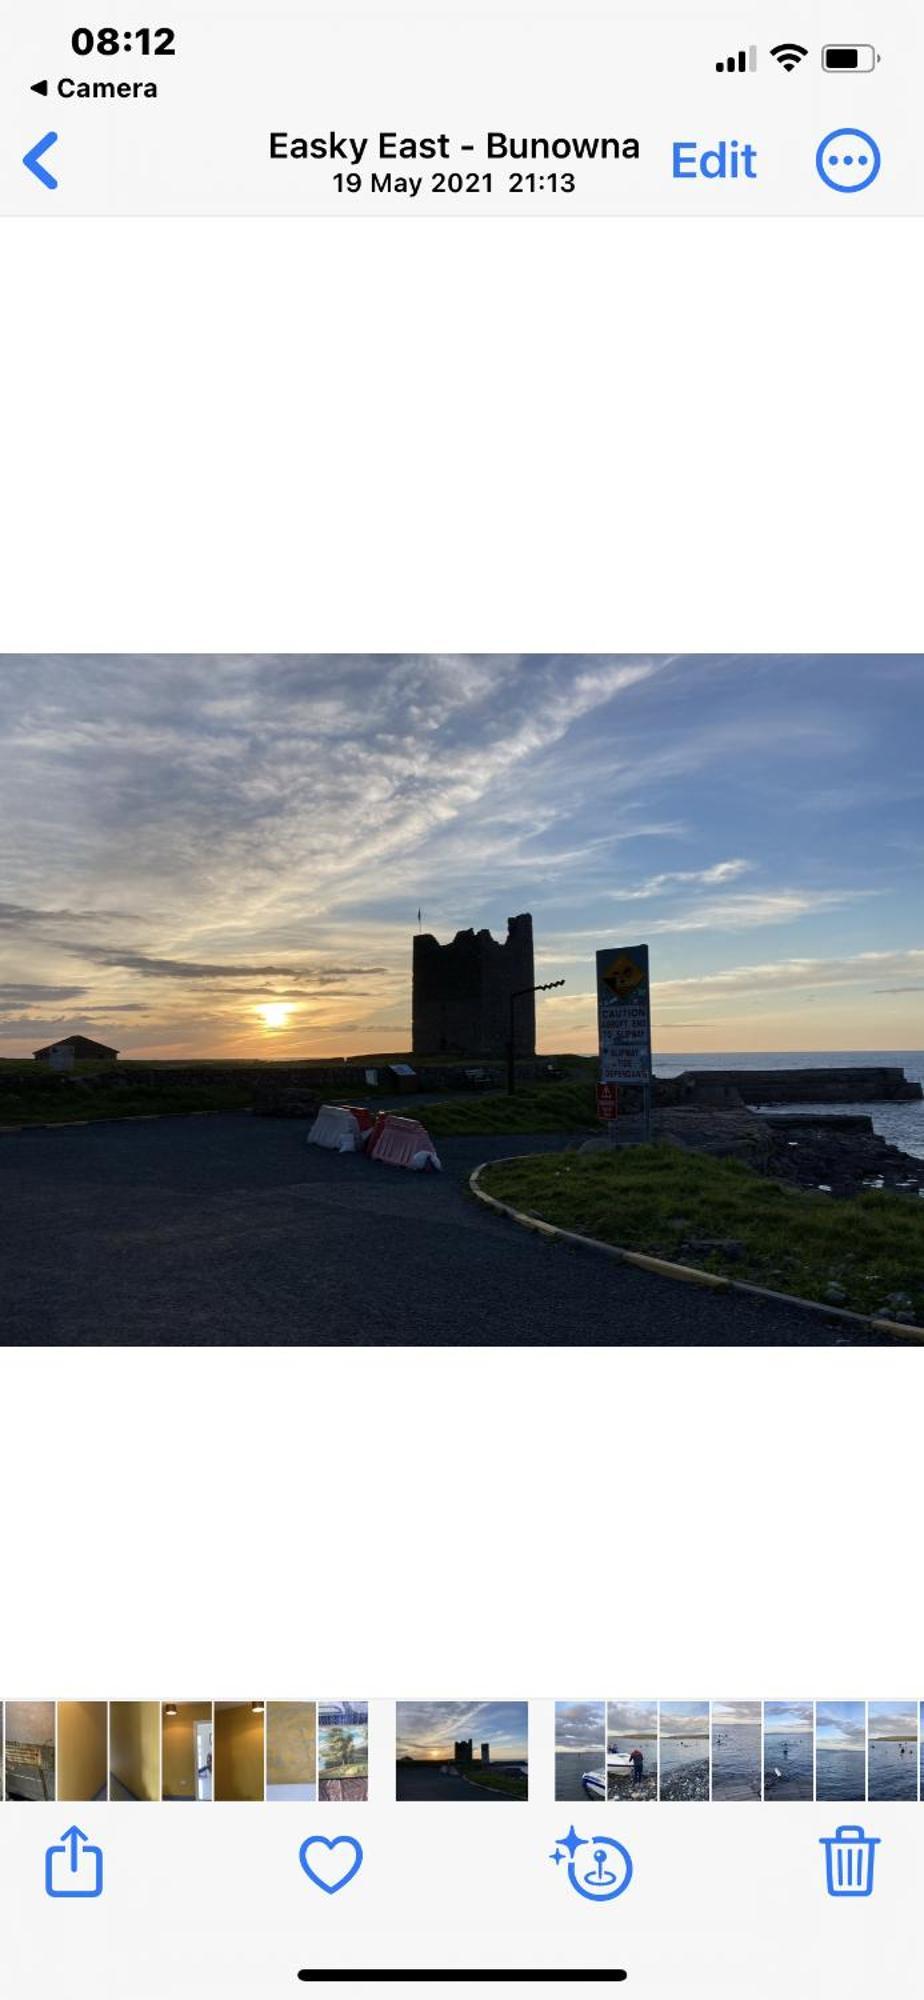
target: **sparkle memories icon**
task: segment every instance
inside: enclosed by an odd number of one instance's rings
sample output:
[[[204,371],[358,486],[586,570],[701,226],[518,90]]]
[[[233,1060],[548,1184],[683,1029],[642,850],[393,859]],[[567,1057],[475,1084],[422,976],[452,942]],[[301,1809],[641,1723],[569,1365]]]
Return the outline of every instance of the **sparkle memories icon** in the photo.
[[[574,1892],[592,1902],[610,1901],[622,1895],[629,1886],[633,1875],[633,1862],[627,1849],[611,1836],[582,1837],[578,1835],[572,1822],[567,1835],[559,1837],[549,1858],[558,1867],[567,1860],[567,1879]],[[586,1847],[590,1850],[590,1854],[578,1856],[579,1850]],[[592,1859],[592,1866],[585,1865]]]

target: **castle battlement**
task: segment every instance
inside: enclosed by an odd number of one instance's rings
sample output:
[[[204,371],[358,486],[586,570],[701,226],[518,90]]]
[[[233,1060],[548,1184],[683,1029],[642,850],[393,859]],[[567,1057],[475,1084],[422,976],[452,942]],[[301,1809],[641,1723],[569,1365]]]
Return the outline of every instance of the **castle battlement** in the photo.
[[[431,934],[416,935],[413,942],[413,1053],[417,1056],[499,1057],[505,1055],[509,1033],[510,994],[535,984],[532,918],[527,912],[508,919],[506,940],[499,943],[487,929],[460,931],[444,946]],[[535,999],[530,992],[515,1002],[515,1048],[518,1058],[535,1056]]]

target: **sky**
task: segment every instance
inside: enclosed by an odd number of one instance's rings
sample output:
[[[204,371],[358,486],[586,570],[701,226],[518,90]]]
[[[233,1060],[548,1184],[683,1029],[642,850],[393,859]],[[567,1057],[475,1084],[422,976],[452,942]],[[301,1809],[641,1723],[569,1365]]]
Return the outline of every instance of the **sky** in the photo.
[[[550,1052],[595,1051],[594,954],[598,946],[647,941],[650,947],[655,1051],[910,1050],[919,1045],[924,977],[924,656],[0,656],[0,1051],[19,1056],[67,1032],[83,1032],[135,1056],[321,1056],[409,1048],[411,939],[418,920],[444,942],[468,925],[504,936],[509,915],[533,913],[539,979],[567,982],[538,1003],[539,1046]]]
[[[709,1726],[709,1702],[700,1700],[670,1700],[660,1702],[660,1724],[661,1734],[666,1737],[708,1734]]]
[[[622,1734],[637,1733],[650,1735],[658,1732],[658,1700],[611,1700],[608,1704],[608,1729],[611,1734]]]
[[[712,1700],[711,1713],[713,1728],[745,1724],[751,1726],[761,1724],[761,1700]]]
[[[862,1700],[830,1703],[818,1703],[816,1711],[816,1742],[818,1749],[847,1749],[860,1750],[865,1748],[866,1734],[866,1705]]]
[[[764,1725],[766,1730],[782,1734],[791,1734],[814,1730],[814,1702],[810,1701],[767,1701],[764,1706]]]
[[[492,1759],[527,1762],[527,1702],[440,1702],[430,1703],[398,1702],[397,1707],[397,1755],[439,1761],[452,1756],[455,1742],[472,1738],[475,1757],[479,1756],[482,1741],[490,1744]]]
[[[868,1705],[869,1734],[871,1738],[911,1738],[917,1733],[917,1704],[915,1700],[905,1701],[870,1701]]]
[[[601,1702],[579,1702],[569,1703],[557,1702],[555,1706],[555,1748],[560,1751],[581,1751],[601,1750],[605,1734],[605,1704]]]

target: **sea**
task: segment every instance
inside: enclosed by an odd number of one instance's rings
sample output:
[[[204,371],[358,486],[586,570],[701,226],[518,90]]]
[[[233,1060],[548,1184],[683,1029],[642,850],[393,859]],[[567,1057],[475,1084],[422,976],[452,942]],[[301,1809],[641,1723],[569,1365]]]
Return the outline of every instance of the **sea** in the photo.
[[[895,1051],[743,1053],[653,1056],[653,1069],[656,1076],[672,1077],[686,1070],[824,1068],[885,1065],[902,1067],[908,1078],[924,1083],[924,1051]],[[916,1157],[924,1158],[924,1101],[841,1104],[817,1104],[807,1097],[804,1104],[773,1108],[781,1110],[794,1109],[863,1114],[871,1117],[875,1131],[889,1143]]]
[[[647,1765],[656,1758],[657,1748],[657,1734],[653,1732],[620,1732],[610,1729],[608,1736],[608,1755],[630,1754],[633,1749],[638,1748],[642,1751]]]
[[[587,1802],[589,1796],[581,1784],[582,1773],[589,1772],[604,1774],[604,1748],[602,1737],[599,1746],[578,1751],[557,1751],[555,1759],[555,1796],[557,1802]]]
[[[760,1799],[761,1795],[761,1757],[762,1731],[760,1723],[726,1723],[714,1728],[712,1738],[712,1796],[714,1800]]]
[[[683,1739],[662,1736],[660,1740],[660,1774],[662,1782],[687,1766],[699,1763],[709,1758],[709,1736],[689,1736]]]
[[[870,1739],[869,1748],[868,1798],[873,1802],[901,1799],[917,1800],[918,1796],[918,1749],[916,1736],[902,1739]]]
[[[764,1739],[764,1799],[797,1800],[812,1800],[814,1785],[814,1739],[812,1731],[768,1732]]]
[[[866,1794],[866,1753],[861,1749],[825,1748],[819,1745],[816,1752],[816,1800],[821,1801],[864,1801]]]

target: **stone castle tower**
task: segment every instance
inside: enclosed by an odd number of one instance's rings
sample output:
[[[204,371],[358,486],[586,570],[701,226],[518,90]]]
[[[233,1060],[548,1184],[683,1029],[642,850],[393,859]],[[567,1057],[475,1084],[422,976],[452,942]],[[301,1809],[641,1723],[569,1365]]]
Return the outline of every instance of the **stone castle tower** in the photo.
[[[509,918],[505,942],[499,944],[488,930],[460,930],[449,944],[441,945],[433,935],[416,935],[413,942],[413,1052],[416,1056],[499,1057],[507,1053],[510,994],[535,984],[532,920],[530,913]],[[515,1047],[518,1058],[535,1056],[535,1001],[531,992],[514,1003]]]

